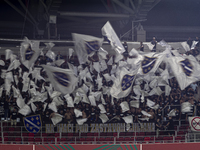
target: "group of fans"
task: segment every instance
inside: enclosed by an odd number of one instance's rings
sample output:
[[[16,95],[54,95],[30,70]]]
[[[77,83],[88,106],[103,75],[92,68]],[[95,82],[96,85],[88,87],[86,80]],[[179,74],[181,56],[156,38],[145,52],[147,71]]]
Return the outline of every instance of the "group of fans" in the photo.
[[[65,69],[71,69],[69,65],[72,65],[77,68],[77,74],[78,74],[87,67],[92,77],[90,81],[87,77],[86,81],[80,78],[77,87],[82,87],[88,84],[85,82],[91,82],[94,86],[85,93],[89,97],[90,91],[102,93],[100,97],[96,99],[96,106],[90,104],[85,101],[81,101],[77,103],[74,103],[74,107],[68,105],[66,98],[60,94],[59,98],[64,102],[56,105],[57,112],[47,106],[54,100],[48,93],[45,101],[36,101],[32,103],[35,105],[34,111],[32,105],[28,103],[32,98],[32,93],[28,90],[35,86],[36,92],[43,93],[47,91],[46,87],[50,86],[51,82],[45,79],[49,76],[41,66],[42,65],[51,64],[53,61],[44,54],[38,57],[34,64],[34,68],[41,68],[40,74],[43,79],[36,80],[31,73],[27,77],[36,84],[29,85],[29,89],[26,91],[23,90],[24,83],[24,79],[23,77],[24,73],[28,73],[30,70],[21,63],[16,69],[9,70],[13,74],[13,79],[11,85],[10,91],[6,91],[4,87],[6,83],[4,74],[11,64],[11,59],[3,60],[5,64],[0,66],[0,70],[1,78],[0,76],[1,96],[0,101],[2,116],[5,121],[11,119],[11,125],[16,125],[17,121],[17,118],[23,119],[24,115],[18,112],[21,108],[17,102],[18,97],[14,96],[14,89],[18,89],[25,105],[26,103],[30,107],[31,111],[28,115],[40,114],[43,124],[53,123],[51,119],[57,113],[63,116],[60,123],[69,123],[76,124],[78,119],[87,118],[86,123],[104,123],[101,117],[100,119],[101,110],[99,106],[101,104],[104,106],[105,110],[104,114],[108,117],[107,123],[122,123],[126,122],[123,118],[131,115],[133,118],[133,123],[148,122],[155,122],[156,128],[162,129],[170,126],[167,123],[161,124],[172,118],[176,120],[187,120],[187,116],[200,115],[200,101],[195,98],[198,93],[198,88],[199,82],[193,83],[182,91],[175,77],[168,80],[171,90],[169,94],[165,94],[165,86],[159,86],[163,92],[160,94],[154,94],[149,96],[145,96],[143,100],[141,99],[142,95],[138,96],[136,92],[133,88],[128,96],[118,99],[114,98],[109,94],[109,90],[113,85],[114,82],[105,78],[104,74],[109,74],[111,77],[112,65],[108,64],[106,69],[98,73],[95,69],[91,69],[91,63],[100,61],[96,54],[89,58],[89,62],[80,65],[76,56],[74,55],[66,60],[61,66],[56,66]],[[192,104],[192,109],[189,113],[181,112],[181,104],[184,102],[188,102]],[[151,91],[151,87],[146,87],[146,82],[142,80],[134,82],[140,82],[139,86],[140,90],[146,90],[147,88]],[[155,72],[155,76],[159,76],[166,66],[165,63],[161,63],[157,71]],[[199,49],[198,45],[194,49],[186,53],[187,55],[191,54],[195,56],[199,55]],[[126,43],[124,44],[126,51],[124,57],[121,61],[125,61],[129,58],[133,57],[128,55],[128,47]],[[120,104],[123,102],[127,102],[129,106],[128,110],[124,112],[122,107]],[[98,89],[98,76],[102,77],[102,88]],[[77,117],[75,113],[74,109],[81,111],[83,114]],[[105,60],[106,64],[113,56],[108,54]],[[74,102],[76,96],[73,92],[69,94]],[[59,52],[56,57],[57,60],[64,58]],[[147,104],[147,102],[149,100],[155,104],[151,107]],[[139,106],[133,106],[131,101],[137,101]],[[172,110],[174,110],[174,115],[169,115]],[[141,112],[146,111],[149,115]]]

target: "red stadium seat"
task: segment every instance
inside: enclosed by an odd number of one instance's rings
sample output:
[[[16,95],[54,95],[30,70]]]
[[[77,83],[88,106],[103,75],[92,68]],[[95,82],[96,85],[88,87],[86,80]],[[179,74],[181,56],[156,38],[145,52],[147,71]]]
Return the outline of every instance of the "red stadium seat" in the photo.
[[[117,132],[114,132],[113,135],[115,137],[117,137],[118,133],[117,135]]]
[[[15,128],[13,127],[9,127],[9,133],[11,131],[15,131]]]
[[[142,142],[144,139],[143,137],[136,137],[136,141]]]
[[[145,136],[144,141],[149,142],[150,141],[150,137],[146,137]]]
[[[177,132],[177,135],[185,135],[185,132],[184,131],[181,131]]]
[[[34,144],[34,140],[35,142],[34,138],[28,138],[28,143],[30,144]]]
[[[35,138],[35,143],[37,144],[41,144],[42,143],[42,139],[40,138]]]
[[[100,136],[102,137],[107,135],[107,134],[103,132],[99,134],[101,135]]]
[[[34,137],[34,133],[28,133],[28,137]]]
[[[22,143],[22,139],[18,137],[16,138],[15,139],[15,143],[17,144],[21,144]]]
[[[113,133],[109,132],[108,132],[106,136],[113,136]]]
[[[28,133],[22,133],[23,138],[24,137],[28,137]]]
[[[55,138],[48,138],[48,144],[55,144]]]

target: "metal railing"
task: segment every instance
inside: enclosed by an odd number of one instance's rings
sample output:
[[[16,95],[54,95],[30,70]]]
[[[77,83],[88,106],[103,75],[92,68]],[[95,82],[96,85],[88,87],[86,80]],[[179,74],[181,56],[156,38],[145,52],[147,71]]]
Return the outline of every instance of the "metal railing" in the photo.
[[[61,132],[47,133],[45,131],[45,127],[42,127],[41,131],[39,133],[33,134],[28,133],[25,129],[24,126],[15,126],[17,127],[9,126],[3,126],[1,121],[1,136],[0,143],[5,144],[121,144],[136,143],[134,144],[141,143],[165,143],[194,142],[198,142],[198,139],[200,139],[200,134],[188,133],[187,129],[183,130],[179,130],[179,128],[176,129],[178,130],[173,130],[174,134],[173,136],[169,136],[168,134],[169,130],[160,130],[159,133],[155,131],[147,132],[115,132],[111,133],[99,132],[89,134],[85,133],[77,132],[79,133],[65,133]]]

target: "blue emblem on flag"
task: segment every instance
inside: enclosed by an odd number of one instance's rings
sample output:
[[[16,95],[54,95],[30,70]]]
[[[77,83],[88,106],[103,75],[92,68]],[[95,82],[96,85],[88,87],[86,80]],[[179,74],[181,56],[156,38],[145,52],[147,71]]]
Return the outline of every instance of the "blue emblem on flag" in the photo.
[[[25,58],[26,60],[30,60],[32,57],[34,53],[33,49],[32,51],[30,44],[29,46],[25,52]]]
[[[150,58],[150,57],[145,56],[143,61],[141,63],[142,67],[141,65],[143,73],[146,74],[150,72],[154,66],[156,62],[157,58],[155,57]]]
[[[85,44],[88,55],[89,54],[95,51],[98,51],[100,47],[99,44],[97,40],[93,41],[85,41]]]
[[[28,132],[34,133],[38,133],[40,130],[42,126],[42,123],[40,115],[33,115],[35,116],[31,116],[25,117],[23,118],[24,124],[25,127]]]
[[[66,74],[61,72],[53,72],[54,77],[58,83],[59,83],[63,86],[68,87],[69,85],[69,80],[70,82],[69,78],[70,80],[69,75]]]
[[[124,91],[128,89],[132,84],[133,80],[135,76],[136,75],[130,76],[132,75],[124,75],[122,79],[121,85],[122,91]]]
[[[186,75],[187,76],[191,76],[191,75],[193,71],[193,67],[189,60],[188,59],[184,59],[186,60],[180,61],[181,68],[182,66],[183,71]]]

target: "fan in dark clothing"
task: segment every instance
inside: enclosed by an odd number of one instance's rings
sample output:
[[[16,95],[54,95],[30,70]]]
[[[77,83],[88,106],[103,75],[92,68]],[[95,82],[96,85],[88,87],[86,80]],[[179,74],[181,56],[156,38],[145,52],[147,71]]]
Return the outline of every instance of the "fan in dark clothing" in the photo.
[[[174,123],[171,116],[170,118],[169,116],[169,120],[166,126],[168,131],[168,134],[173,136],[174,134],[175,133],[171,130],[174,130]]]

